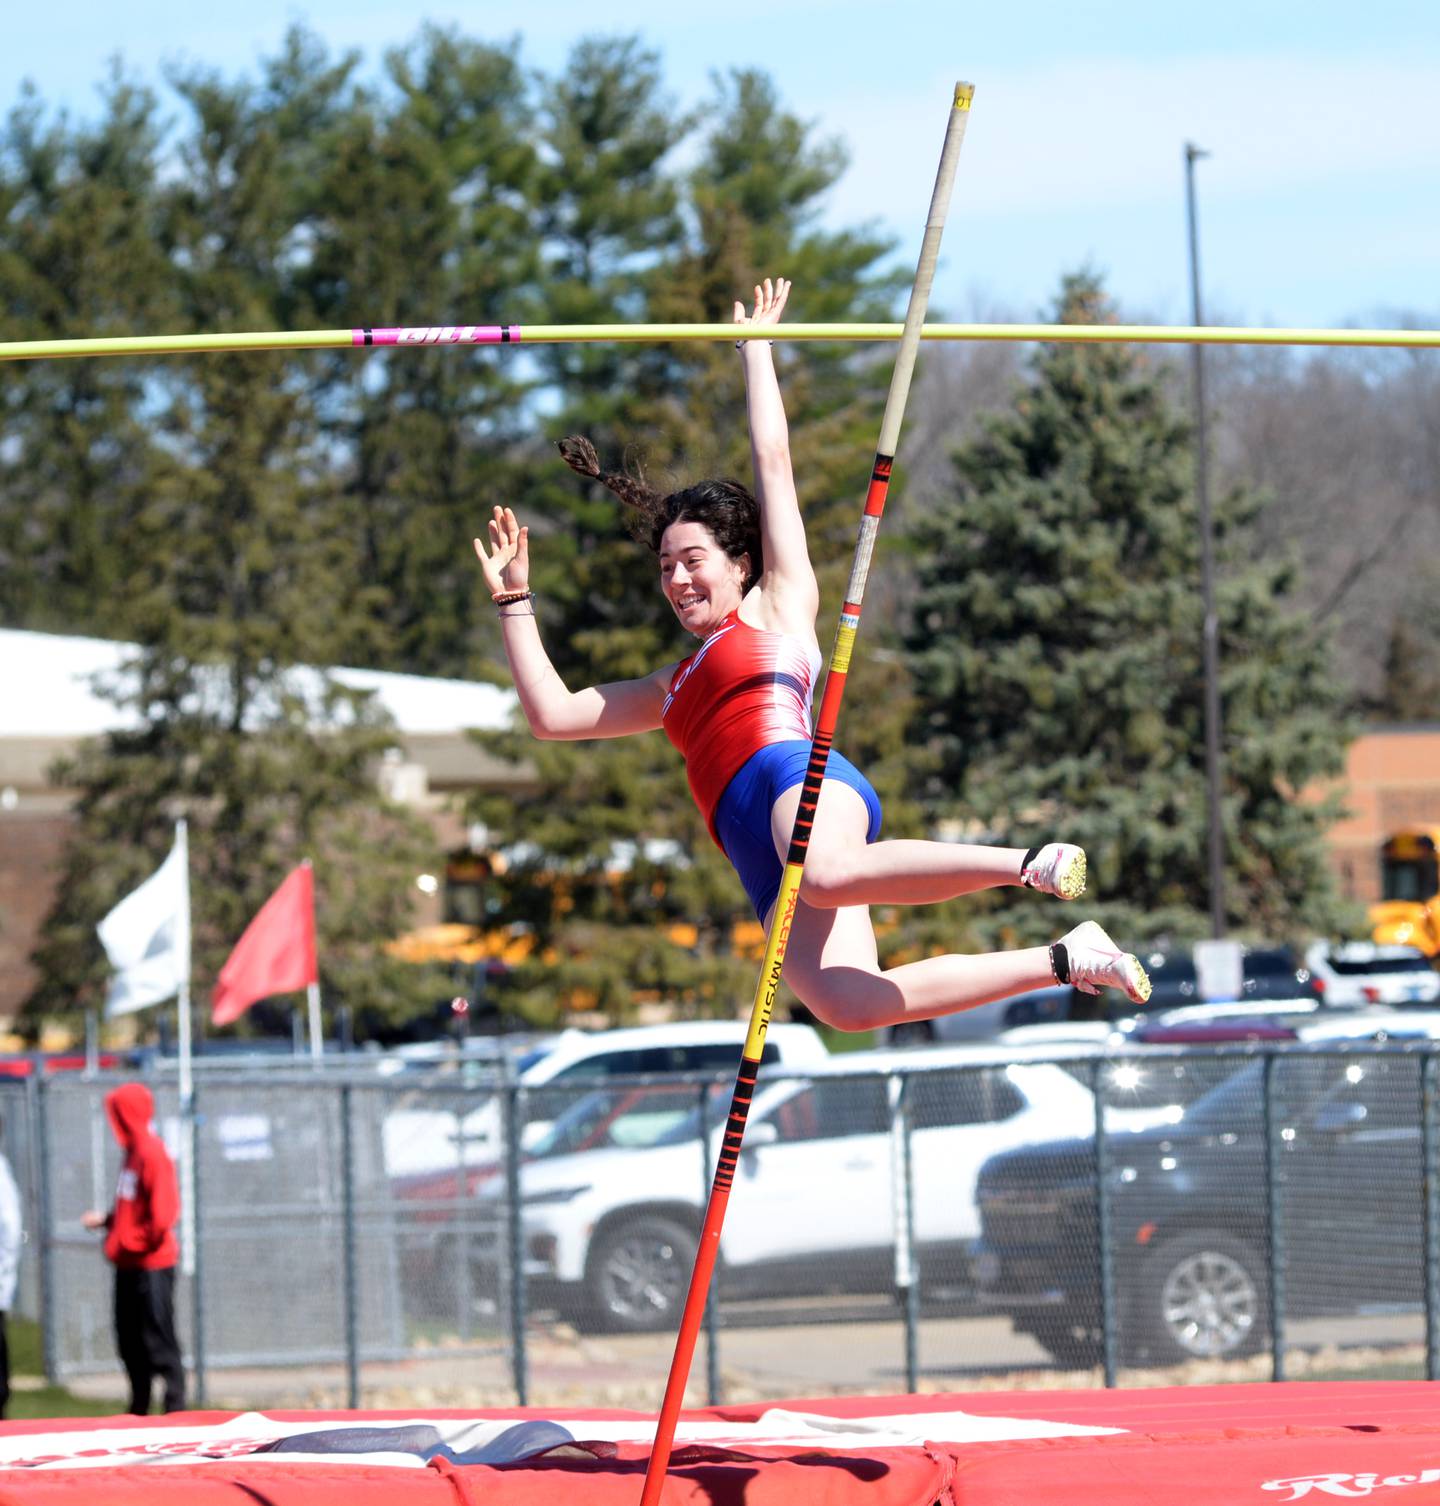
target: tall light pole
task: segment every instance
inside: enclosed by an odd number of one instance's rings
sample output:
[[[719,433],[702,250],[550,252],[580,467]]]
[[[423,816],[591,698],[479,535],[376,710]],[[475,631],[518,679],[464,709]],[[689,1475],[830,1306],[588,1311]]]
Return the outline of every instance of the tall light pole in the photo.
[[[1191,345],[1195,420],[1195,467],[1197,502],[1201,541],[1201,581],[1203,616],[1203,663],[1208,829],[1208,861],[1211,932],[1217,941],[1225,936],[1224,865],[1221,759],[1221,708],[1219,688],[1219,622],[1215,603],[1213,535],[1208,476],[1208,454],[1203,345],[1195,343]],[[1209,154],[1188,141],[1184,148],[1193,325],[1203,324],[1194,182],[1194,163]]]

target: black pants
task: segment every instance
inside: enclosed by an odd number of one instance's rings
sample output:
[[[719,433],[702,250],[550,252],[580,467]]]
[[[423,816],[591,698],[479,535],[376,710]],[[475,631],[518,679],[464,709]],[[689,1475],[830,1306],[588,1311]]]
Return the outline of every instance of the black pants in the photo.
[[[174,1323],[174,1268],[158,1270],[117,1269],[115,1275],[115,1328],[117,1347],[131,1387],[130,1413],[148,1415],[153,1377],[160,1376],[164,1383],[163,1409],[166,1413],[185,1409],[185,1378]]]
[[[5,1418],[10,1394],[10,1369],[8,1349],[8,1338],[6,1330],[6,1320],[7,1314],[0,1310],[0,1419]]]

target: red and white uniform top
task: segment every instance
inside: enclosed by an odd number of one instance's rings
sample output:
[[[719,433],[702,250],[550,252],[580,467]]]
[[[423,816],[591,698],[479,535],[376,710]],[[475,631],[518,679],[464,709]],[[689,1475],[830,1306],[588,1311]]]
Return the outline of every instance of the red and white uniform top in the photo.
[[[758,750],[780,741],[811,740],[811,704],[822,661],[817,646],[796,636],[757,629],[742,621],[737,611],[730,613],[694,654],[679,663],[661,712],[664,731],[684,758],[691,792],[718,845],[714,819],[716,807],[731,779]]]

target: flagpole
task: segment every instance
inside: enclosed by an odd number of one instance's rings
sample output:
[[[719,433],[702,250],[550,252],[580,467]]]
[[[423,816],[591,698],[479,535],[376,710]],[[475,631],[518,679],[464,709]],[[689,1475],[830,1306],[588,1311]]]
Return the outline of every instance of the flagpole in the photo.
[[[91,1100],[91,1145],[92,1189],[90,1207],[101,1207],[104,1196],[103,1183],[104,1156],[103,1151],[104,1138],[103,1129],[104,1122],[103,1100],[97,1098]],[[86,1057],[85,1076],[92,1078],[99,1073],[99,1011],[89,1009],[86,1016]]]
[[[191,956],[189,914],[188,849],[188,824],[183,818],[176,822],[176,846],[180,849],[183,890],[185,897],[183,925],[179,927],[175,945],[177,954],[177,999],[179,1066],[179,1093],[182,1112],[188,1114],[193,1092],[190,991],[190,968]]]
[[[320,992],[318,982],[307,984],[307,998],[309,1017],[309,1030],[312,1061],[318,1066],[323,1058],[323,1041],[321,1030]]]
[[[193,1100],[191,1000],[190,994],[191,950],[189,902],[188,824],[183,817],[176,822],[176,845],[181,855],[183,907],[176,938],[179,1075],[181,1220],[181,1270],[187,1276],[194,1276],[196,1268],[194,1201],[194,1164],[195,1158]]]
[[[320,991],[318,980],[318,954],[313,964],[316,969],[315,976],[306,986],[312,1066],[320,1067],[323,1057],[323,1042]],[[312,936],[312,956],[316,953],[313,938],[314,928],[313,865],[310,857],[305,857],[300,865],[310,873],[310,924]]]

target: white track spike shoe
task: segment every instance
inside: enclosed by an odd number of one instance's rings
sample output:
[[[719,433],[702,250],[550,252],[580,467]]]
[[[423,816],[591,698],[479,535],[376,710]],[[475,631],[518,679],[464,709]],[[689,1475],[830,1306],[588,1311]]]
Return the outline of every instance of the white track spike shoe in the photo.
[[[1056,842],[1043,845],[1021,871],[1021,881],[1023,885],[1067,901],[1077,898],[1084,892],[1087,876],[1087,862],[1084,850],[1078,845]]]
[[[1066,950],[1070,983],[1087,994],[1098,994],[1104,986],[1121,990],[1137,1005],[1146,1003],[1151,993],[1151,983],[1142,965],[1134,955],[1121,951],[1097,923],[1087,920],[1060,939]]]

